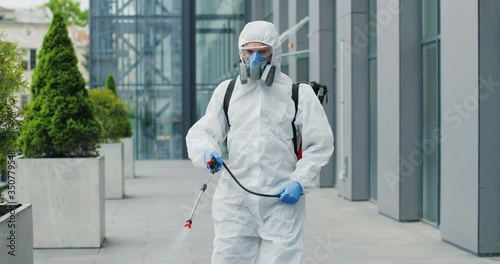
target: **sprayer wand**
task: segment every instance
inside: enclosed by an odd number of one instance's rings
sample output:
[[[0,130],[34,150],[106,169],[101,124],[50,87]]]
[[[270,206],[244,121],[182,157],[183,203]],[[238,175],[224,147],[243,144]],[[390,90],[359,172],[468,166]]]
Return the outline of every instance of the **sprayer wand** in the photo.
[[[218,166],[216,162],[213,160],[207,162],[210,167],[211,171],[210,175],[209,176],[201,188],[197,198],[194,206],[192,210],[189,218],[185,223],[184,227],[187,228],[191,229],[192,225],[192,220],[195,212],[200,200],[202,194],[207,188],[207,184],[210,179],[215,173],[215,168]]]

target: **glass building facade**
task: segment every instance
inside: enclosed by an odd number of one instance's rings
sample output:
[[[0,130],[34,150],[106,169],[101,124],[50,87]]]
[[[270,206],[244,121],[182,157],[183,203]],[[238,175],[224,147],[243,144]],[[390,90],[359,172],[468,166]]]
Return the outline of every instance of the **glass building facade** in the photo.
[[[222,79],[235,77],[234,69],[238,61],[236,45],[238,35],[244,23],[244,1],[170,0],[90,0],[90,73],[89,88],[103,87],[107,75],[114,75],[119,96],[132,108],[131,120],[133,125],[134,144],[136,159],[179,159],[186,158],[184,135],[189,126],[202,115],[213,90]],[[195,34],[188,33],[194,26]]]
[[[196,7],[196,97],[196,116],[198,120],[204,113],[212,94],[213,90],[223,81],[229,79],[236,78],[239,73],[238,65],[240,61],[237,44],[239,35],[245,23],[245,1],[241,0],[235,1],[220,0],[216,1],[212,0],[196,0]]]
[[[442,240],[480,256],[499,255],[500,221],[498,201],[500,186],[498,148],[500,126],[498,120],[500,96],[491,93],[499,79],[499,6],[496,1],[442,1],[436,0],[399,1],[385,0],[333,1],[282,1],[250,0],[252,19],[273,21],[282,32],[293,27],[305,11],[309,19],[307,34],[302,35],[298,32],[283,44],[290,49],[284,53],[283,70],[295,80],[300,80],[296,55],[304,50],[299,42],[309,42],[309,72],[312,79],[327,83],[330,89],[330,104],[325,104],[325,112],[337,118],[330,120],[335,137],[337,158],[335,167],[324,166],[320,178],[320,186],[328,187],[330,177],[338,177],[336,195],[351,201],[374,200],[379,213],[401,222],[423,221],[437,227]]]
[[[439,1],[422,0],[421,5],[422,28],[421,35],[422,61],[422,70],[423,122],[422,127],[423,131],[423,146],[422,205],[423,219],[435,225],[439,225],[439,200],[440,178],[439,166],[440,148],[439,136],[440,126],[440,108],[439,103],[440,99],[439,54]]]

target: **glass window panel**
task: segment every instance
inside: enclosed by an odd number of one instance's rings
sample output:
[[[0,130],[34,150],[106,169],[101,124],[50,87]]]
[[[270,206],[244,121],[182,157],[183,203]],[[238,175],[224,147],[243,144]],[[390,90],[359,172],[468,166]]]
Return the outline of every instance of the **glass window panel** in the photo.
[[[90,79],[89,84],[91,88],[104,86],[106,77],[110,74],[114,76],[119,96],[131,107],[133,114],[131,119],[137,159],[182,159],[182,145],[183,141],[181,123],[182,96],[181,91],[182,41],[181,14],[182,0],[91,0],[90,21],[90,36],[91,40],[90,55]]]
[[[370,198],[376,201],[378,197],[377,188],[378,181],[377,170],[377,59],[369,59],[369,72],[370,106],[370,139],[369,143],[370,151]]]
[[[263,20],[271,22],[273,22],[273,0],[264,0],[264,18]]]
[[[90,53],[90,87],[102,87],[108,73],[115,77],[118,92],[121,98],[129,104],[134,114],[132,121],[134,138],[138,159],[173,159],[182,158],[182,129],[181,124],[182,95],[181,91],[182,83],[182,37],[181,18],[182,0],[91,0],[90,21],[91,46]],[[237,44],[239,33],[244,25],[244,0],[229,1],[225,0],[196,0],[196,74],[197,92],[196,113],[199,118],[203,114],[215,87],[224,80],[234,78],[238,73],[237,69],[239,58]]]
[[[37,50],[35,49],[30,49],[30,69],[32,70],[36,67],[37,61]]]
[[[237,14],[244,14],[244,1],[240,0],[196,0],[196,15],[205,14],[211,14],[209,15],[218,14],[230,14],[228,15]]]
[[[438,222],[439,169],[439,95],[438,91],[439,87],[438,70],[438,43],[434,42],[423,46],[422,60],[423,72],[423,129],[423,178],[423,218],[428,221],[434,223]]]
[[[240,61],[237,44],[239,35],[245,23],[244,12],[244,0],[231,1],[223,0],[196,0],[197,19],[196,24],[196,112],[197,120],[203,116],[214,89],[222,82],[228,79],[232,79],[238,76],[239,70],[238,66]]]
[[[438,18],[439,1],[435,0],[422,0],[422,38],[428,38],[439,34],[439,30],[438,23],[439,23]]]
[[[309,57],[305,57],[307,58],[301,58],[297,59],[297,80],[295,81],[309,81]],[[308,55],[309,55],[309,53],[305,53]]]

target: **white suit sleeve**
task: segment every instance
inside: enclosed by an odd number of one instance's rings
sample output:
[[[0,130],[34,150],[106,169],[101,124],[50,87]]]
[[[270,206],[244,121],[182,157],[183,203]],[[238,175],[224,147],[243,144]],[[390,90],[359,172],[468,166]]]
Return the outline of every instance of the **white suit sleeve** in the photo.
[[[301,84],[302,87],[299,88],[299,99],[297,115],[295,122],[302,136],[302,158],[296,163],[296,168],[291,177],[291,180],[299,181],[306,193],[316,186],[315,182],[320,172],[322,166],[326,165],[329,161],[334,149],[333,142],[333,136],[332,131],[324,110],[312,88]]]
[[[192,126],[187,133],[186,140],[187,149],[189,158],[190,158],[195,166],[205,167],[204,154],[204,150],[211,149],[217,150],[222,155],[221,146],[226,136],[228,131],[226,118],[223,109],[223,102],[226,90],[230,80],[222,82],[215,90],[207,107],[205,115]]]

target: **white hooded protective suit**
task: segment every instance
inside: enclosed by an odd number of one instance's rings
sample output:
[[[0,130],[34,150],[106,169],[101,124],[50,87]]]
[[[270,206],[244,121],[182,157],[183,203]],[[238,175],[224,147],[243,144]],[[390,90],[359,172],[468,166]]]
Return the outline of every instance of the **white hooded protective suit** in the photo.
[[[230,80],[225,81],[216,88],[207,108],[206,113],[190,130],[186,138],[189,157],[195,165],[205,167],[204,150],[215,149],[221,153],[221,146],[226,136],[229,158],[226,162],[233,173],[245,187],[258,192],[273,194],[292,180],[298,181],[303,187],[306,194],[313,187],[321,167],[327,164],[333,152],[333,137],[327,117],[312,88],[300,84],[298,109],[295,123],[302,135],[303,157],[298,162],[293,148],[291,123],[295,113],[295,106],[291,97],[292,80],[280,71],[282,49],[278,33],[273,24],[261,21],[247,23],[239,37],[239,47],[250,42],[260,42],[271,46],[273,51],[271,64],[277,67],[274,82],[271,87],[259,80],[250,80],[244,85],[237,79],[228,110],[230,125],[229,129],[223,109],[223,103],[225,92]],[[237,185],[227,172],[223,171],[213,198],[212,210],[215,229],[214,251],[211,262],[216,264],[235,263],[282,263],[290,264],[300,263],[303,246],[303,225],[305,218],[305,195],[295,204],[282,203],[276,198],[259,197],[246,192]]]

